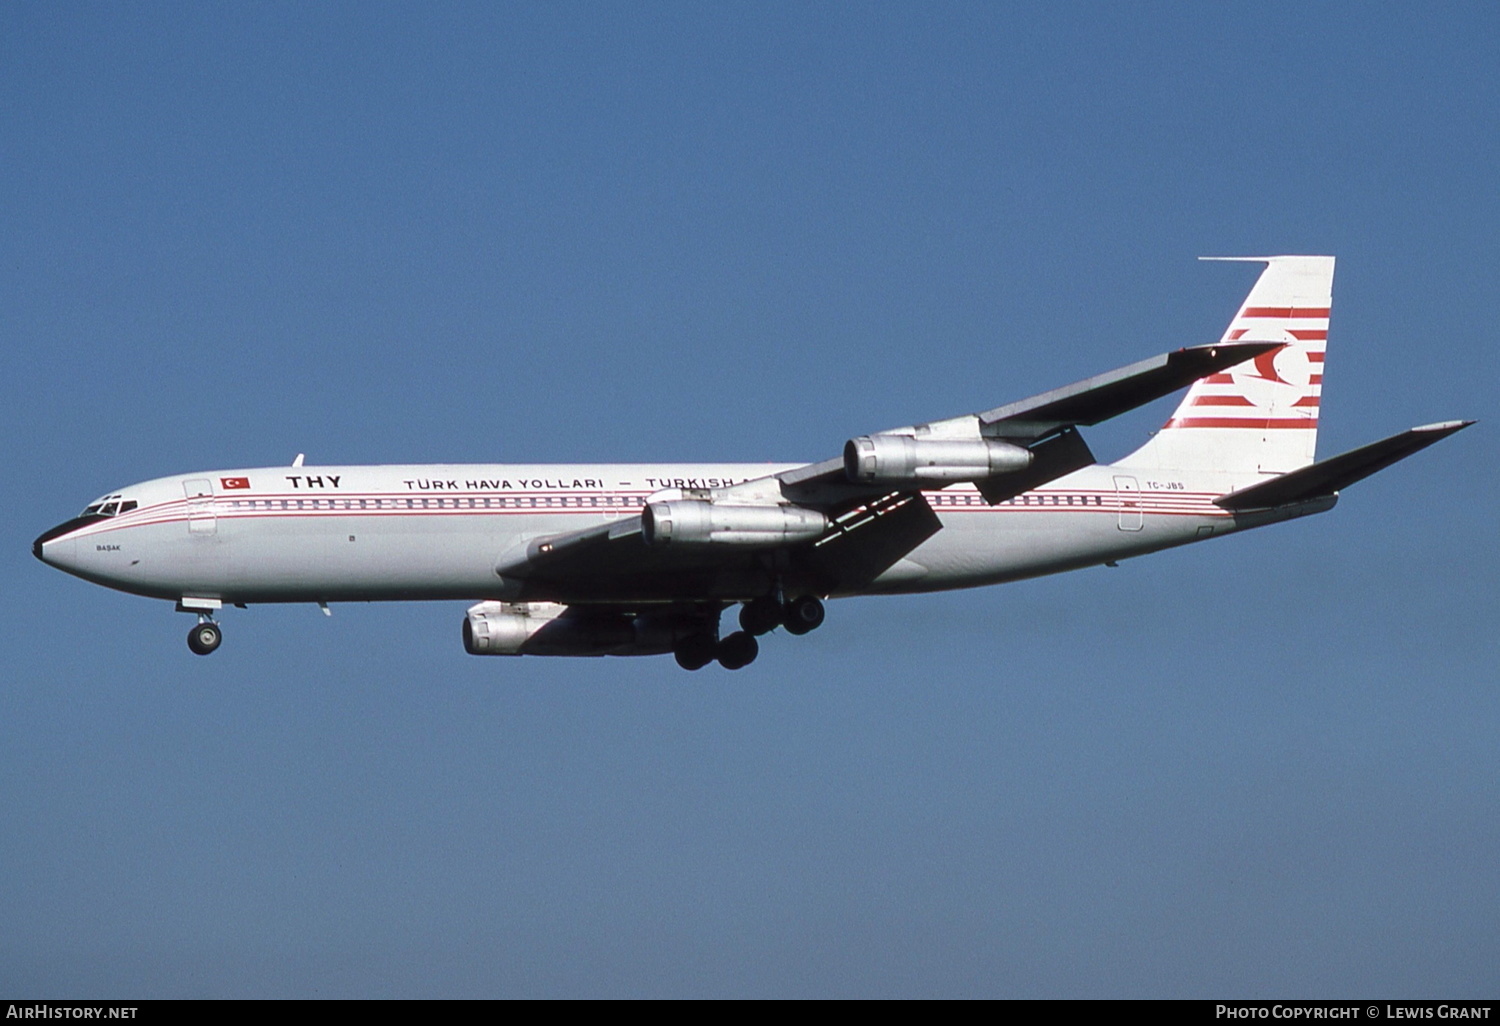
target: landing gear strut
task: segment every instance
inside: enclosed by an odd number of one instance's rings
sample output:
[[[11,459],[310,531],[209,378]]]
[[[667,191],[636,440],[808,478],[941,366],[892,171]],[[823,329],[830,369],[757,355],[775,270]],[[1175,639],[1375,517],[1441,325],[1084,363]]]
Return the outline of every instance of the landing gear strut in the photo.
[[[739,610],[738,618],[741,629],[717,640],[712,628],[680,638],[673,649],[675,660],[685,669],[697,671],[716,659],[724,669],[736,670],[751,664],[759,654],[757,636],[767,634],[778,626],[785,626],[789,633],[802,636],[823,624],[825,613],[823,602],[815,595],[803,595],[789,601],[783,601],[779,587],[776,591],[744,603]]]
[[[211,620],[206,619],[193,627],[187,638],[188,645],[192,652],[198,655],[208,655],[215,651],[220,645],[222,641],[222,632],[218,624]]]

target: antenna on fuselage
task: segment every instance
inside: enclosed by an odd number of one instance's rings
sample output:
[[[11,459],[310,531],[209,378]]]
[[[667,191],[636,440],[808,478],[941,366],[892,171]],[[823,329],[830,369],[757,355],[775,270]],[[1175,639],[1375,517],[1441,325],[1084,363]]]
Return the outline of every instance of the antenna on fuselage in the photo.
[[[305,454],[299,453],[292,462],[291,466],[295,468],[299,468],[303,466]]]

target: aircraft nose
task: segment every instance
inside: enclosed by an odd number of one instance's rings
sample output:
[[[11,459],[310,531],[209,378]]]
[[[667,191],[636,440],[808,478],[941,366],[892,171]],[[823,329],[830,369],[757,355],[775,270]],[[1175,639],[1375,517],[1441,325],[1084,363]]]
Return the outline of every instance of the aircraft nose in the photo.
[[[58,557],[62,554],[61,550],[65,547],[70,551],[74,546],[73,540],[65,537],[79,527],[96,519],[79,517],[62,523],[40,535],[33,543],[33,553],[36,558],[50,565],[58,565]]]

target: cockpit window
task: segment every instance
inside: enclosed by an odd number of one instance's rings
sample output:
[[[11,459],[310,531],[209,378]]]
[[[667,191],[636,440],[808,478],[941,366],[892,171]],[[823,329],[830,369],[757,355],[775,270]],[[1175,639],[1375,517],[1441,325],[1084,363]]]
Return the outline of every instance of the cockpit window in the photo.
[[[133,500],[121,501],[121,496],[117,494],[102,498],[86,507],[79,517],[91,517],[95,516],[108,517],[132,511],[138,507],[138,502]]]

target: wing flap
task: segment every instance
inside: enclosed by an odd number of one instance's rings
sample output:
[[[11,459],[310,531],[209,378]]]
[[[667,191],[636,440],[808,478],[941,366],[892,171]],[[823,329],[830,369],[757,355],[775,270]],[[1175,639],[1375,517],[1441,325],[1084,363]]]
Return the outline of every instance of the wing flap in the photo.
[[[826,594],[858,591],[868,587],[883,573],[904,558],[941,529],[941,522],[921,493],[892,493],[851,510],[834,522],[827,536],[795,552],[793,557],[817,583],[817,590]]]

